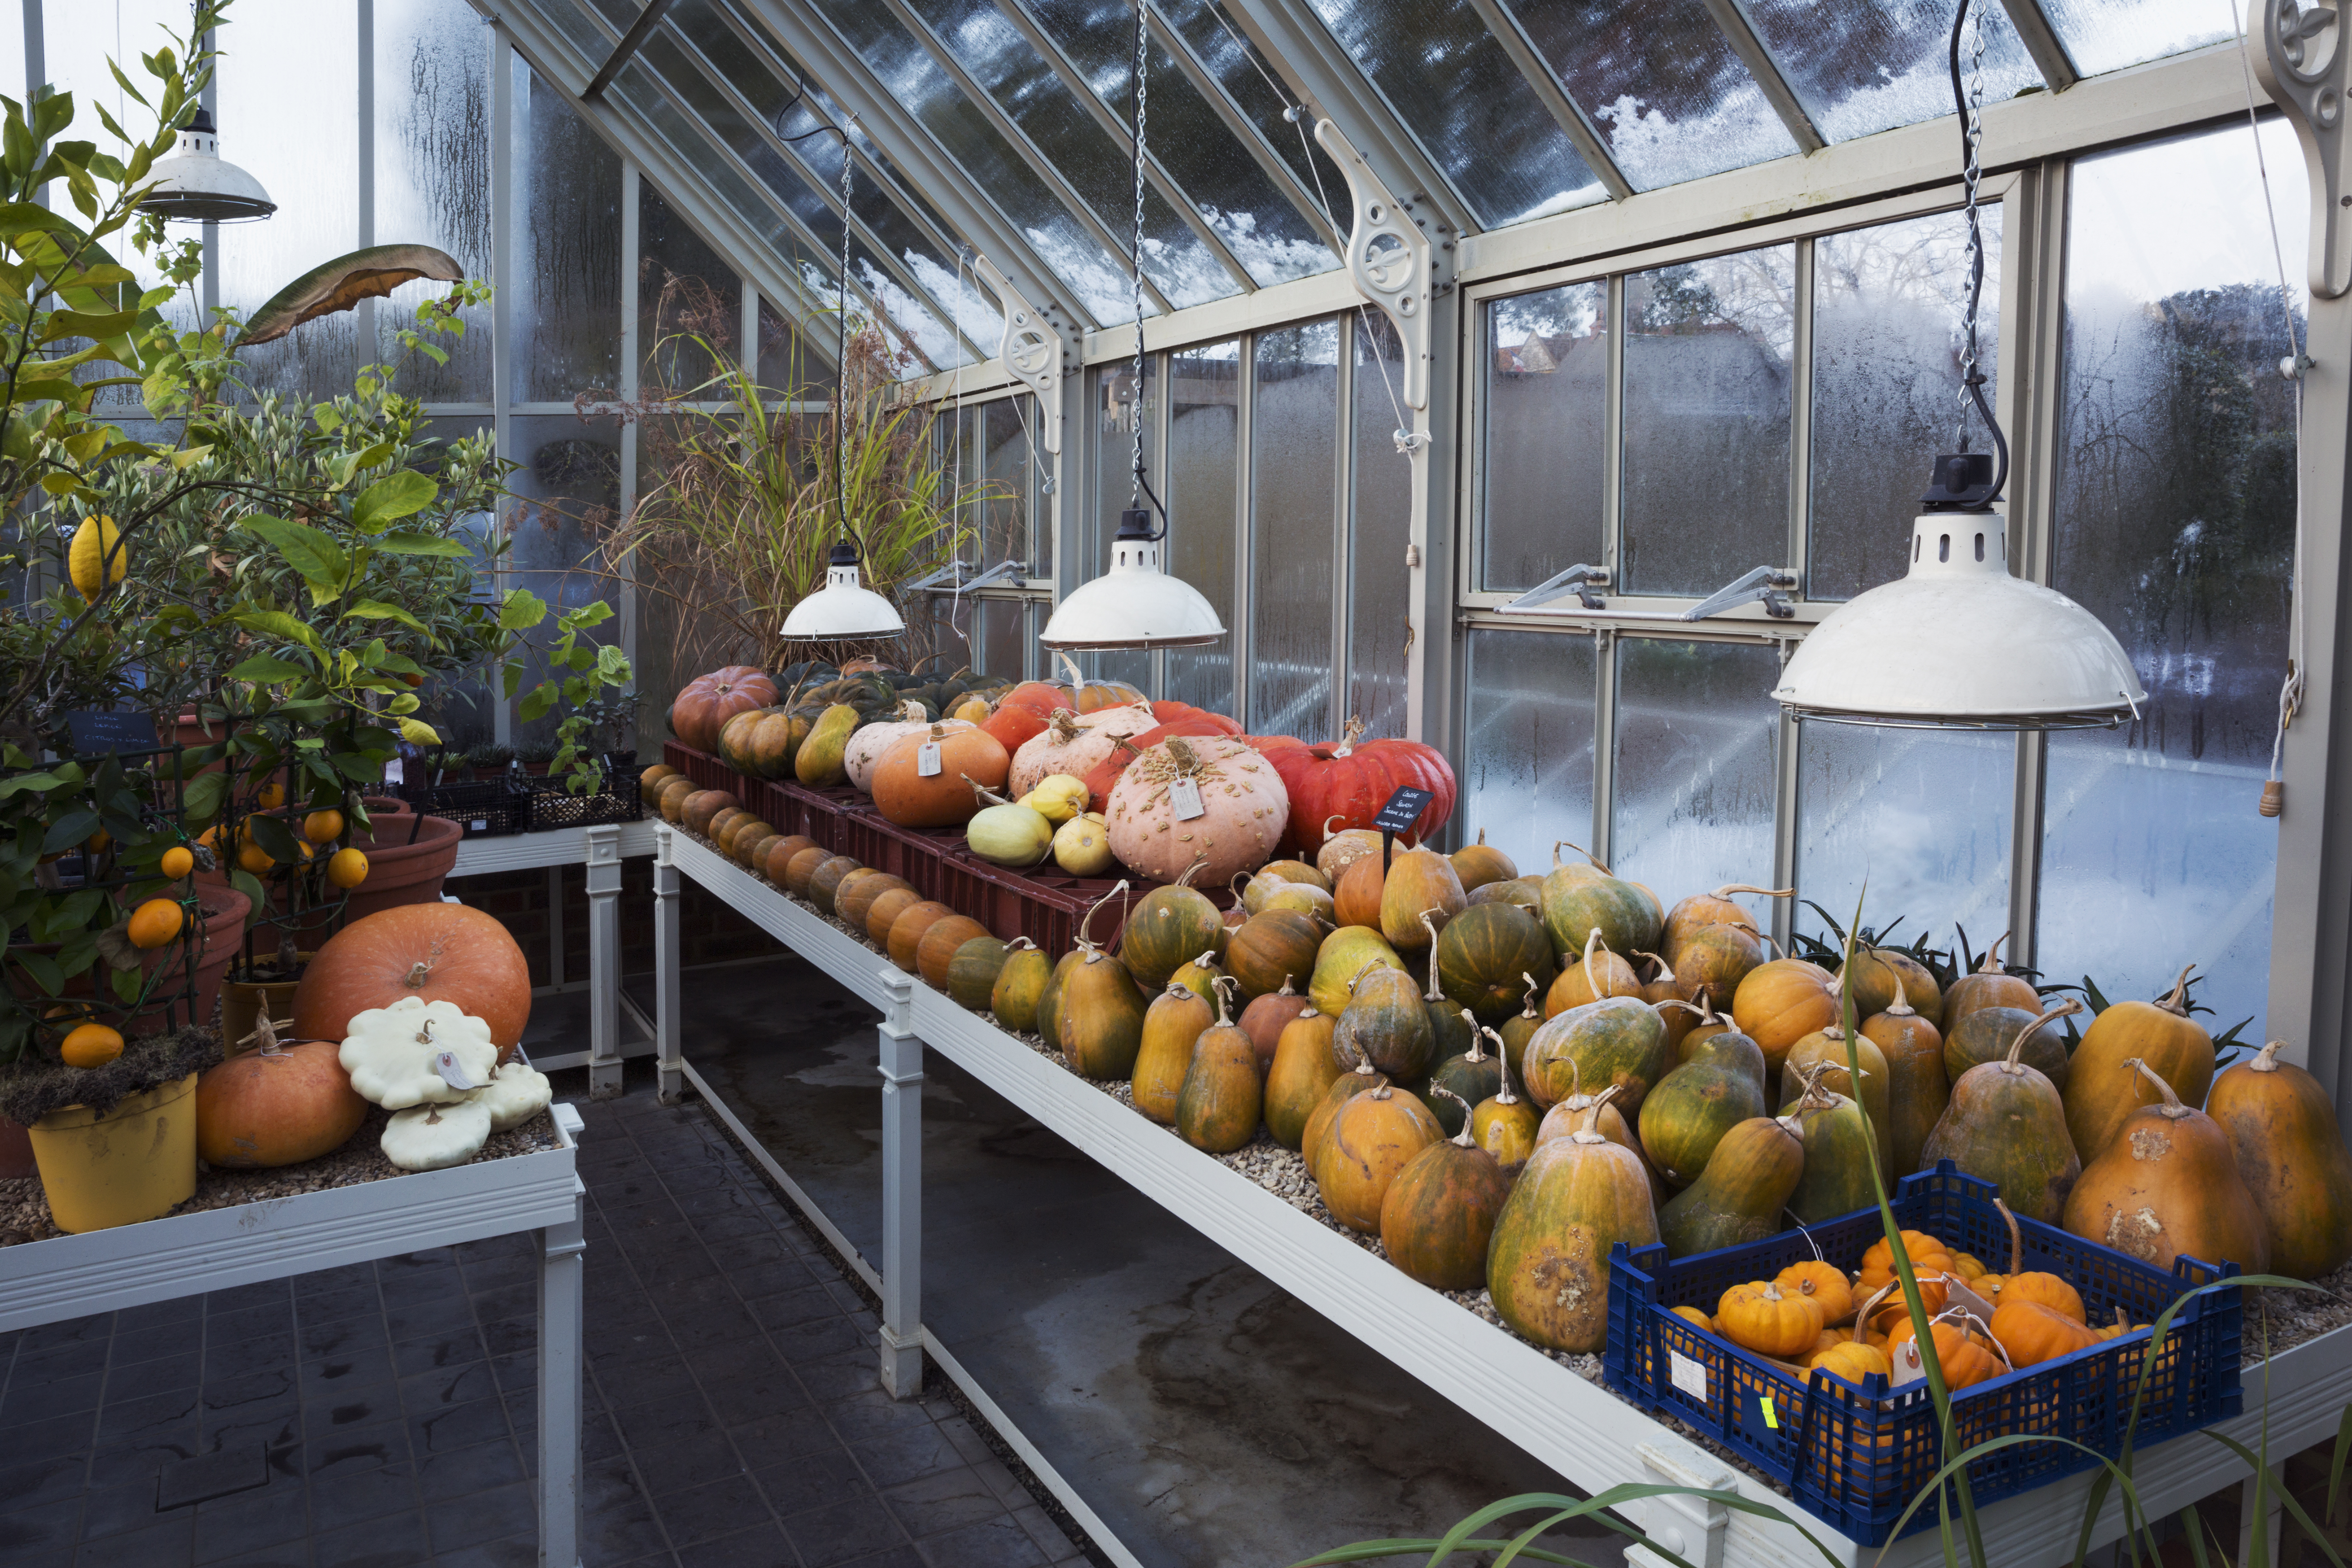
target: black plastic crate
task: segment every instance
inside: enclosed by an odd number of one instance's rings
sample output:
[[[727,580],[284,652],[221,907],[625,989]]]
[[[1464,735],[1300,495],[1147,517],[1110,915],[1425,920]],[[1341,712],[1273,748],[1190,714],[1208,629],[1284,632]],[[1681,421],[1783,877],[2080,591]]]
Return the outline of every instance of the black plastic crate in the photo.
[[[517,835],[529,830],[530,795],[506,780],[435,784],[403,784],[398,794],[417,814],[443,817],[458,823],[466,837]]]
[[[564,778],[550,775],[526,775],[520,780],[528,804],[526,831],[535,832],[641,821],[646,806],[637,784],[633,754],[625,753],[609,759],[603,790],[588,794],[571,794]]]

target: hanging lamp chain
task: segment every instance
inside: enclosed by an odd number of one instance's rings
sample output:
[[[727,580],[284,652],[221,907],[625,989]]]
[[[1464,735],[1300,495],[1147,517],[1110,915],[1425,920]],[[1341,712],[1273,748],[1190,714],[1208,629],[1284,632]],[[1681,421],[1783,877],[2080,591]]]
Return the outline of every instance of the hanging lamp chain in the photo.
[[[1144,377],[1145,374],[1143,269],[1145,205],[1145,173],[1148,81],[1146,0],[1136,0],[1132,71],[1132,156],[1133,216],[1131,282],[1135,325],[1130,413],[1133,428],[1130,509],[1139,508],[1146,487],[1144,447]]]
[[[840,180],[842,239],[837,300],[837,344],[835,410],[836,424],[836,496],[839,520],[845,540],[851,537],[846,506],[848,426],[846,384],[848,329],[848,291],[851,260],[850,215],[853,192],[853,151],[848,134],[856,126],[854,115],[845,121],[842,132],[842,160]]]
[[[1964,143],[1964,195],[1967,233],[1965,258],[1969,287],[1964,316],[1961,384],[1958,389],[1958,451],[1970,451],[1969,416],[1976,388],[1983,383],[1979,370],[1979,309],[1983,266],[1979,213],[1985,40],[1982,0],[1967,6],[1970,35],[1970,63],[1965,96],[1959,105]]]

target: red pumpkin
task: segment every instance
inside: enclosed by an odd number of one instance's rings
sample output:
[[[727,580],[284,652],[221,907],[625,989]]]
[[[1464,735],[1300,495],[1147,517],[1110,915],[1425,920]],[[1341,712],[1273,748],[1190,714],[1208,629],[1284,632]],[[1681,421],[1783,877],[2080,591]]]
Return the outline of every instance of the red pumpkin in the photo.
[[[365,1119],[369,1103],[355,1090],[340,1061],[338,1041],[319,1039],[242,1052],[204,1072],[195,1092],[197,1153],[211,1165],[234,1169],[281,1166],[317,1158],[341,1147],[357,1132]]]
[[[739,713],[775,705],[779,698],[771,678],[751,666],[730,666],[694,679],[680,691],[669,712],[669,728],[688,747],[716,753],[719,733],[729,720]]]
[[[1408,786],[1430,791],[1433,797],[1416,822],[1411,835],[1418,840],[1440,832],[1453,815],[1457,795],[1455,775],[1441,752],[1421,742],[1399,740],[1360,741],[1363,724],[1351,717],[1340,742],[1267,751],[1288,792],[1292,810],[1279,852],[1312,859],[1328,828],[1332,832],[1370,827],[1376,816],[1397,788]]]
[[[309,963],[294,993],[292,1036],[341,1043],[354,1015],[411,995],[448,1001],[488,1024],[503,1059],[520,1041],[530,1016],[531,979],[523,952],[498,919],[468,906],[436,902],[398,906],[364,916],[329,939]]]
[[[1149,704],[1152,716],[1159,724],[1166,725],[1186,721],[1202,720],[1219,727],[1217,732],[1232,735],[1241,734],[1243,729],[1239,722],[1213,711],[1175,700],[1160,700]]]
[[[1017,686],[1000,701],[982,727],[1012,755],[1024,744],[1045,729],[1055,709],[1071,706],[1064,689],[1050,683],[1033,681]]]

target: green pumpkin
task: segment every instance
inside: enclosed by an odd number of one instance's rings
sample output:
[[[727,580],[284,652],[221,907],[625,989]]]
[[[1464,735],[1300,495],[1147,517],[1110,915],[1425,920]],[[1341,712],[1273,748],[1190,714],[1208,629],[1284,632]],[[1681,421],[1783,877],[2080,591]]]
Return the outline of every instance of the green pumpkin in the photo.
[[[1501,1058],[1484,1048],[1493,1031],[1486,1031],[1483,1036],[1474,1036],[1468,1051],[1440,1061],[1429,1073],[1430,1094],[1423,1097],[1451,1138],[1459,1133],[1469,1110],[1496,1094],[1504,1083]]]
[[[1447,1060],[1470,1051],[1477,1041],[1479,1026],[1473,1014],[1443,996],[1433,983],[1423,993],[1423,1002],[1430,1021],[1432,1035],[1430,1071]]]
[[[1010,944],[992,991],[991,1007],[999,1026],[1017,1034],[1036,1031],[1045,989],[1055,972],[1052,960],[1023,936]]]
[[[1750,1039],[1735,1032],[1709,1037],[1685,1062],[1668,1072],[1642,1101],[1636,1123],[1644,1151],[1672,1185],[1679,1187],[1694,1183],[1708,1167],[1717,1145],[1736,1125],[1767,1117],[1769,1109],[1762,1088],[1763,1064],[1761,1049]]]
[[[1222,952],[1225,935],[1222,914],[1205,895],[1180,882],[1155,889],[1138,901],[1129,915],[1120,936],[1119,956],[1139,984],[1152,994],[1163,989],[1178,968],[1205,952]]]
[[[1055,965],[1039,996],[1035,1017],[1036,1026],[1047,1049],[1057,1053],[1062,1051],[1059,1000],[1065,979],[1070,971],[1084,956],[1083,949],[1064,955]]]
[[[1801,1135],[1804,1148],[1803,1173],[1786,1206],[1802,1224],[1815,1224],[1874,1205],[1876,1199],[1870,1134],[1864,1113],[1856,1100],[1816,1088],[1783,1121]]]
[[[1372,965],[1360,973],[1338,1020],[1333,1041],[1334,1061],[1344,1069],[1351,1069],[1367,1060],[1376,1071],[1401,1084],[1421,1079],[1431,1065],[1433,1039],[1428,1008],[1410,976],[1400,970]]]
[[[1490,902],[1468,907],[1447,922],[1436,937],[1433,965],[1438,984],[1446,997],[1474,1013],[1482,1025],[1501,1026],[1520,1006],[1528,976],[1539,976],[1541,985],[1549,987],[1557,970],[1549,939],[1540,922],[1526,910],[1509,902]]]
[[[1382,1200],[1380,1231],[1391,1262],[1410,1278],[1436,1290],[1474,1291],[1483,1287],[1493,1230],[1512,1185],[1510,1175],[1490,1152],[1475,1145],[1466,1133],[1430,1144],[1414,1156],[1394,1178]],[[1470,1106],[1455,1104],[1452,1120],[1458,1128],[1470,1118]],[[1443,1109],[1433,1106],[1442,1123],[1447,1120]]]
[[[946,989],[950,1000],[968,1010],[981,1013],[990,1009],[997,979],[1008,955],[1007,944],[992,935],[971,938],[958,948],[950,963]]]
[[[1849,1042],[1840,1026],[1833,1024],[1795,1042],[1783,1062],[1781,1072],[1781,1110],[1790,1110],[1801,1099],[1805,1084],[1817,1070],[1823,1089],[1858,1100],[1870,1119],[1877,1144],[1882,1176],[1892,1191],[1895,1154],[1891,1072],[1884,1054],[1867,1035],[1859,1035]],[[1858,1091],[1852,1082],[1848,1054],[1849,1044],[1864,1074]]]
[[[1589,1131],[1580,1130],[1537,1145],[1513,1185],[1494,1226],[1487,1259],[1487,1288],[1493,1306],[1507,1325],[1538,1344],[1572,1353],[1597,1353],[1608,1344],[1611,1250],[1620,1241],[1639,1248],[1660,1238],[1648,1178],[1639,1155]]]
[[[1099,950],[1081,951],[1079,961],[1066,970],[1056,1005],[1057,1032],[1062,1051],[1079,1076],[1100,1079],[1130,1079],[1141,1044],[1141,1029],[1149,1002],[1121,962]]]
[[[1762,1115],[1734,1125],[1717,1142],[1700,1178],[1668,1202],[1659,1212],[1660,1236],[1673,1259],[1759,1241],[1786,1229],[1784,1216],[1804,1170],[1804,1150],[1801,1137],[1780,1120]]]
[[[1294,910],[1275,908],[1255,914],[1233,931],[1226,944],[1224,963],[1246,999],[1280,991],[1286,983],[1295,986],[1311,982],[1324,934],[1314,917]]]
[[[1512,904],[1540,921],[1542,878],[1530,876],[1485,884],[1468,892],[1468,904],[1473,907],[1499,902]]]
[[[1401,956],[1376,931],[1364,927],[1340,927],[1325,938],[1319,947],[1308,987],[1309,996],[1317,1009],[1336,1019],[1346,1010],[1355,978],[1368,963],[1377,962],[1402,971],[1406,967]]]
[[[1176,1099],[1174,1124],[1179,1135],[1194,1147],[1213,1153],[1232,1152],[1248,1144],[1255,1135],[1262,1115],[1262,1088],[1255,1048],[1243,1030],[1221,1019],[1199,1037]]]
[[[2063,1039],[2050,1030],[2032,1027],[2042,1015],[2021,1008],[1995,1005],[1977,1008],[1966,1014],[1943,1040],[1943,1058],[1948,1079],[1954,1086],[1971,1068],[2005,1059],[2011,1044],[2022,1037],[2026,1041],[2021,1059],[2047,1077],[2063,1096],[2067,1086],[2070,1060]]]
[[[1596,1095],[1614,1085],[1617,1110],[1630,1121],[1637,1115],[1643,1100],[1676,1065],[1664,1022],[1652,1005],[1633,997],[1610,997],[1565,1011],[1547,1021],[1532,1035],[1520,1063],[1522,1079],[1536,1105],[1546,1110],[1580,1087],[1584,1092]]]
[[[1638,885],[1614,878],[1596,862],[1584,868],[1560,865],[1556,844],[1554,869],[1543,879],[1540,910],[1555,953],[1563,961],[1583,952],[1591,931],[1598,928],[1607,947],[1620,954],[1657,949],[1664,916],[1653,898]]]
[[[2066,1201],[2082,1173],[2083,1165],[2067,1127],[2063,1100],[2048,1077],[2022,1059],[2031,1037],[2021,1032],[2002,1059],[1972,1067],[1951,1087],[1949,1102],[1920,1152],[1922,1169],[1932,1169],[1939,1160],[1951,1159],[1961,1172],[1997,1185],[2001,1200],[2017,1215],[2055,1226],[2063,1223]]]

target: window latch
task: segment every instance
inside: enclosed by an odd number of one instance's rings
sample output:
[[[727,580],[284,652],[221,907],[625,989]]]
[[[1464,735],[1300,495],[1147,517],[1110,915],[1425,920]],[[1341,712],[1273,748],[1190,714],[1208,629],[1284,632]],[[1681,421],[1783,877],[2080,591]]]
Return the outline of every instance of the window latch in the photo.
[[[1604,566],[1576,564],[1557,574],[1501,606],[1503,613],[1524,613],[1535,611],[1573,592],[1586,610],[1601,610],[1607,606],[1599,590],[1611,585],[1612,573]]]

